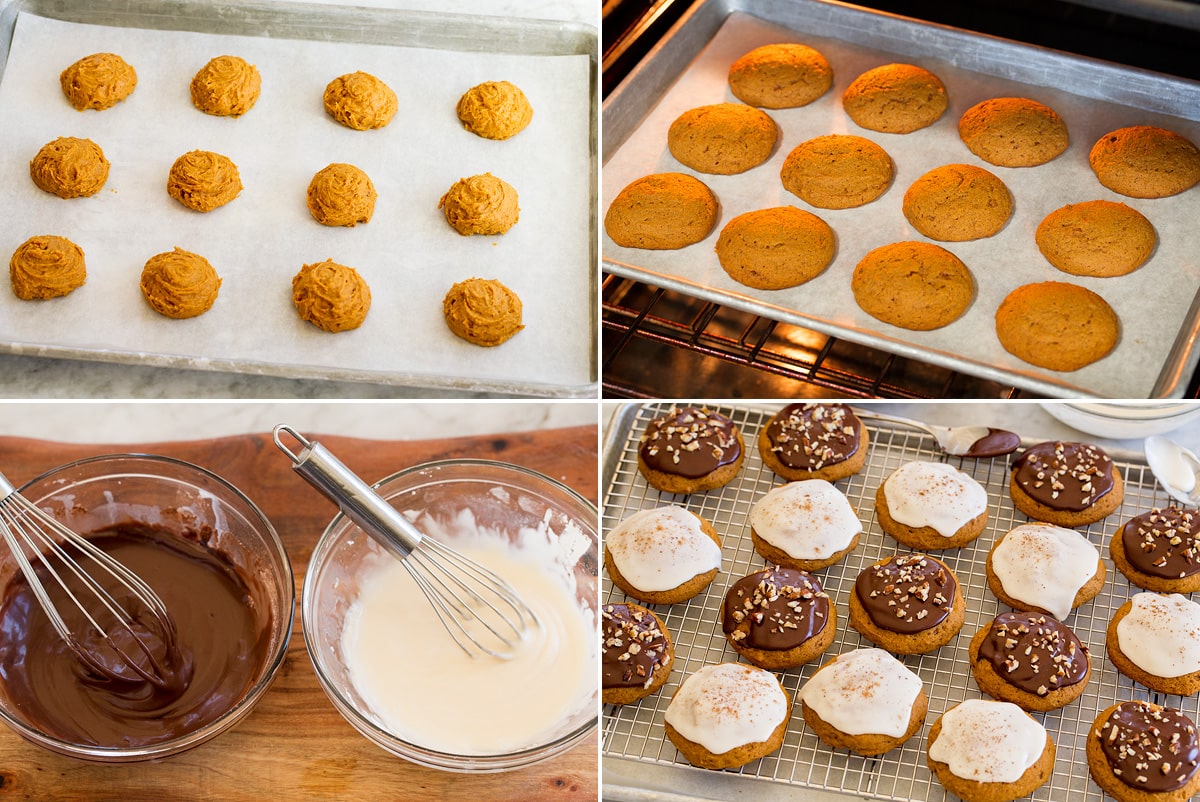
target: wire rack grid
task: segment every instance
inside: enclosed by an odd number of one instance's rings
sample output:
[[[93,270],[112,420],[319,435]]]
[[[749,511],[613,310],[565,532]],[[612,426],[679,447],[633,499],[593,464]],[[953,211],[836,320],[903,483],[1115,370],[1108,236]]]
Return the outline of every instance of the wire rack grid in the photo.
[[[942,800],[948,797],[926,764],[927,731],[940,714],[966,698],[983,698],[970,673],[968,647],[972,635],[1006,607],[1000,604],[988,588],[985,569],[988,551],[1000,535],[1029,520],[1013,508],[1008,492],[1009,460],[968,460],[943,454],[929,435],[885,424],[868,426],[870,444],[864,470],[835,484],[853,505],[864,527],[858,547],[839,563],[816,573],[837,609],[837,636],[820,659],[778,675],[791,698],[821,664],[838,654],[873,645],[848,626],[848,601],[857,573],[880,558],[911,551],[882,532],[874,516],[876,488],[899,466],[913,460],[947,461],[974,477],[989,493],[988,524],[981,537],[963,548],[932,552],[953,570],[963,590],[967,609],[964,628],[950,643],[929,654],[900,657],[921,678],[930,702],[924,728],[905,744],[880,757],[868,758],[824,745],[804,723],[796,704],[779,751],[734,771],[715,773],[706,787],[719,797],[724,787],[720,774],[730,773],[797,786],[844,792],[881,800]],[[637,446],[647,423],[672,408],[666,403],[630,407],[618,419],[606,463],[602,521],[605,532],[637,510],[672,504],[681,505],[710,521],[722,538],[723,564],[719,575],[705,591],[687,602],[654,608],[671,633],[675,646],[675,664],[665,688],[634,705],[604,707],[602,754],[647,763],[691,768],[665,737],[662,718],[670,698],[684,678],[706,664],[740,660],[721,633],[719,610],[732,582],[766,565],[750,543],[749,511],[756,500],[782,482],[762,461],[754,444],[771,411],[711,406],[734,420],[746,441],[746,459],[737,477],[722,489],[684,496],[662,493],[648,486],[637,470]],[[1130,517],[1170,503],[1145,464],[1117,460],[1125,485],[1124,504],[1104,520],[1080,530],[1101,552],[1108,575],[1099,597],[1075,610],[1065,621],[1090,651],[1092,674],[1083,696],[1062,710],[1036,714],[1056,744],[1057,756],[1051,779],[1030,797],[1037,800],[1103,800],[1107,798],[1089,778],[1084,741],[1096,714],[1117,701],[1144,699],[1180,709],[1200,719],[1200,701],[1154,693],[1119,674],[1105,656],[1106,627],[1118,608],[1137,591],[1112,565],[1108,545],[1113,533]],[[628,599],[605,575],[601,590],[606,604]]]

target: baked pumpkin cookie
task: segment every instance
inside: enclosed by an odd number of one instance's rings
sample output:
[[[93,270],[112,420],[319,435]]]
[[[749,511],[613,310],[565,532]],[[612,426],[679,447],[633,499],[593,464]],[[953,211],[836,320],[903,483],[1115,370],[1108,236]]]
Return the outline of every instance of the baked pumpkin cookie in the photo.
[[[1200,148],[1183,136],[1171,131],[1153,126],[1132,126],[1113,131],[1101,137],[1094,145],[1089,155],[1089,164],[1101,184],[1117,193],[1136,198],[1158,198],[1176,195],[1200,183]]]
[[[1200,743],[1195,722],[1182,711],[1142,700],[1118,702],[1099,713],[1087,735],[1085,748],[1090,775],[1099,787],[1119,802],[1185,802],[1200,793]]]
[[[1115,511],[1124,500],[1124,484],[1119,470],[1105,451],[1090,443],[1047,441],[1029,447],[1013,462],[1009,488],[1014,506],[1031,518],[1064,527],[1079,527],[1098,521]]]
[[[1145,216],[1125,204],[1102,200],[1096,200],[1063,206],[1047,215],[1035,230],[1035,240],[1040,251],[1054,267],[1068,274],[1098,277],[1124,276],[1142,266],[1151,256],[1157,243],[1157,232]]]
[[[372,74],[358,71],[334,78],[327,86],[323,95],[324,108],[333,119],[343,126],[359,131],[383,128],[390,122],[398,110],[398,99],[394,91],[382,80]]]
[[[1077,370],[1102,359],[1116,347],[1120,336],[1120,323],[1116,313],[1103,297],[1082,286],[1061,282],[1048,281],[1023,285],[1010,292],[1001,303],[995,314],[996,334],[1003,348],[1024,362],[1050,370],[1066,372]]]
[[[868,640],[894,654],[921,654],[936,650],[950,641],[960,631],[965,619],[965,599],[957,578],[946,563],[924,554],[907,554],[889,557],[872,564],[859,573],[849,600],[849,617],[851,626]]]
[[[1117,569],[1133,584],[1141,588],[1158,592],[1187,594],[1200,591],[1200,510],[1172,506],[1164,508],[1154,508],[1131,519],[1115,530],[1110,541],[1110,555]]]
[[[1045,523],[1035,522],[1018,526],[1001,536],[992,547],[987,557],[986,572],[989,587],[1000,601],[1017,610],[1047,613],[1064,621],[1074,608],[1093,600],[1103,587],[1107,571],[1097,548],[1077,531]]]
[[[371,291],[366,281],[354,268],[327,260],[323,262],[304,265],[292,280],[292,297],[295,308],[302,319],[327,332],[339,332],[358,328],[365,320],[371,306]]]
[[[962,547],[976,539],[985,528],[988,518],[988,496],[986,490],[969,475],[946,462],[912,461],[902,465],[889,475],[878,487],[875,498],[877,520],[884,531],[903,545],[923,551]]]
[[[759,453],[767,467],[785,480],[822,479],[832,482],[855,474],[863,468],[869,444],[869,433],[850,407],[842,404],[816,403],[789,404],[775,414],[760,430],[758,441]]]
[[[472,87],[461,96],[456,106],[456,114],[466,130],[486,139],[501,140],[511,138],[525,129],[532,120],[533,110],[528,98],[520,88],[508,81],[488,81]]]
[[[1106,649],[1112,664],[1125,676],[1152,690],[1167,694],[1190,696],[1200,692],[1200,638],[1195,637],[1200,628],[1200,605],[1181,594],[1160,594],[1144,591],[1136,594],[1119,608],[1110,621],[1106,634]]]
[[[1013,212],[1013,198],[1003,181],[988,170],[967,164],[947,164],[929,171],[914,181],[905,193],[902,203],[903,215],[917,231],[933,240],[959,242],[989,237],[996,234],[1006,225]]]
[[[851,278],[851,288],[857,305],[871,316],[883,322],[910,330],[933,330],[950,324],[965,314],[974,300],[976,292],[975,279],[969,268],[953,253],[937,245],[918,241],[907,241],[880,246],[867,253],[856,266]]]
[[[821,479],[810,479],[791,482],[774,488],[752,504],[750,511],[751,537],[755,550],[770,563],[805,571],[821,570],[840,561],[857,546],[863,527],[852,506],[844,494],[828,481]]]
[[[805,106],[822,96],[831,88],[833,81],[833,70],[823,54],[811,47],[796,43],[778,43],[760,46],[748,52],[736,60],[730,68],[728,79],[731,91],[739,100],[752,106],[775,109]]]
[[[708,521],[681,507],[671,505],[636,512],[619,522],[604,538],[604,560],[606,569],[614,584],[631,597],[650,604],[672,604],[690,599],[704,590],[716,576],[721,566],[721,539]]]
[[[1053,770],[1056,750],[1053,740],[1041,723],[1012,703],[987,700],[966,700],[946,711],[931,727],[928,744],[928,765],[944,788],[966,802],[1008,802],[1028,795],[1047,782]]]
[[[1060,708],[1078,699],[1085,689],[1091,674],[1091,669],[1088,649],[1070,629],[1052,616],[1038,612],[1018,611],[1000,614],[975,634],[969,646],[969,657],[974,678],[981,691],[996,699],[1013,703],[1026,710],[1048,711]]]
[[[866,138],[852,135],[832,134],[810,139],[795,147],[787,156],[781,170],[781,180],[785,189],[811,205],[827,209],[843,209],[861,206],[875,200],[883,194],[891,184],[895,170],[891,157],[881,146]]]
[[[721,103],[694,108],[684,112],[672,122],[668,130],[667,141],[670,152],[681,164],[702,173],[724,175],[740,174],[762,164],[771,156],[779,137],[779,130],[774,120],[760,109],[745,104]]]
[[[212,59],[195,74],[190,86],[191,97],[196,108],[207,114],[217,116],[236,117],[246,113],[255,105],[261,93],[261,76],[257,68],[240,57],[223,55]]]
[[[801,666],[817,658],[834,641],[837,624],[836,608],[822,588],[820,580],[807,572],[784,567],[770,566],[737,580],[726,593],[721,610],[721,629],[735,651],[754,665],[771,670],[782,670]]]
[[[748,212],[735,217],[722,229],[715,247],[719,262],[727,274],[738,283],[757,289],[774,290],[790,288],[807,282],[824,272],[836,254],[836,239],[833,231],[825,221],[813,214],[792,206],[782,206]]]
[[[730,418],[718,412],[696,407],[679,407],[649,422],[642,436],[638,452],[638,468],[649,485],[663,492],[685,494],[715,489],[729,483],[737,474],[745,457],[744,444],[740,431]]]
[[[107,109],[124,100],[133,92],[137,84],[136,70],[119,55],[111,53],[96,53],[78,60],[65,69],[60,75],[60,85],[66,98],[75,109],[81,111],[89,109],[98,110]]]
[[[853,80],[843,94],[843,107],[847,115],[860,127],[879,132],[903,134],[910,133],[933,124],[943,115],[948,106],[948,97],[945,86],[937,76],[928,70],[912,64],[888,64],[868,70]]]
[[[140,289],[151,308],[165,317],[180,319],[195,317],[208,311],[215,304],[222,281],[216,271],[208,260],[197,254],[175,247],[173,251],[157,254],[145,262],[140,281]]]
[[[443,314],[449,328],[457,336],[476,345],[491,347],[502,344],[524,328],[522,321],[523,305],[518,295],[498,280],[492,279],[471,278],[452,285],[443,300]]]
[[[719,208],[717,197],[708,186],[694,177],[681,173],[664,173],[645,176],[627,185],[613,200],[606,213],[604,222],[605,230],[614,243],[623,247],[662,250],[679,249],[698,242],[707,237],[716,224]]]
[[[10,282],[14,295],[23,300],[41,300],[68,295],[86,282],[86,270],[83,249],[66,238],[50,235],[32,237],[18,246],[10,259],[9,270]]]
[[[982,101],[964,112],[958,124],[959,137],[971,152],[988,163],[1004,167],[1031,167],[1047,163],[1063,153],[1069,145],[1069,135],[1065,122],[1052,108],[1028,98],[1004,97]]]
[[[64,199],[94,196],[105,184],[109,175],[110,163],[99,146],[88,138],[60,137],[42,146],[30,164],[31,179],[38,188]]]
[[[660,689],[666,682],[673,667],[674,649],[669,632],[663,622],[653,611],[633,603],[604,604],[601,611],[601,683],[603,703],[619,705],[634,703]]]
[[[189,209],[200,212],[207,212],[224,205],[236,198],[243,188],[239,171],[235,163],[226,156],[208,151],[194,150],[180,156],[172,165],[167,180],[167,191],[170,196]]]

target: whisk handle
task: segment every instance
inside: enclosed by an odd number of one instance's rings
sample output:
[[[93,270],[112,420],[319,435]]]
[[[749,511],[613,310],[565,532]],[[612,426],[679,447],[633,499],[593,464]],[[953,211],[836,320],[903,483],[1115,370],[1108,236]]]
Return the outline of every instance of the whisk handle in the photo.
[[[291,459],[294,471],[339,507],[343,514],[386,548],[403,560],[421,541],[422,535],[418,529],[327,449],[317,441],[309,441],[289,426],[281,424],[275,427],[273,434],[274,444]],[[302,449],[297,453],[290,450],[280,438],[285,433],[296,439]]]

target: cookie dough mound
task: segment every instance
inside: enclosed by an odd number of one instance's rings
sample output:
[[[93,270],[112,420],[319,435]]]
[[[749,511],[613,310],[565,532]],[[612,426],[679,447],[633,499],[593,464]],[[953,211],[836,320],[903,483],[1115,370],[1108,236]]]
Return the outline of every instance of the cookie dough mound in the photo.
[[[863,137],[833,134],[814,138],[800,144],[789,153],[781,171],[781,179],[785,189],[813,206],[828,209],[841,209],[861,206],[878,198],[890,186],[894,173],[894,166],[890,157],[882,147]]]
[[[371,305],[371,295],[369,285],[354,268],[339,264],[328,259],[323,262],[304,265],[292,280],[293,302],[301,318],[326,331],[338,332],[357,328],[363,323]]]
[[[689,109],[674,120],[668,130],[668,149],[681,164],[703,173],[725,175],[739,174],[760,165],[770,158],[779,137],[779,130],[774,120],[763,111],[748,105],[732,103],[722,103]]]
[[[99,146],[89,139],[70,137],[60,137],[43,146],[30,163],[31,178],[38,188],[64,199],[93,196],[104,186],[109,173],[110,163]]]
[[[1120,194],[1137,198],[1161,198],[1181,193],[1200,182],[1200,149],[1188,139],[1174,132],[1153,126],[1134,126],[1116,130],[1101,137],[1090,152],[1089,163],[1101,185]]]
[[[506,341],[522,329],[522,303],[517,294],[497,280],[471,278],[453,285],[444,298],[443,311],[448,326],[455,335],[472,343],[483,346],[497,346]]]
[[[743,55],[731,66],[728,78],[732,94],[748,105],[774,109],[800,107],[815,101],[832,87],[833,71],[827,59],[818,51],[805,45],[792,43],[763,45]]]
[[[230,202],[239,194],[243,187],[237,166],[228,157],[214,152],[196,150],[184,154],[175,161],[168,176],[167,187],[168,194],[189,209],[200,212],[208,212]]]
[[[1001,344],[1008,352],[1033,365],[1056,371],[1074,371],[1105,357],[1117,345],[1120,329],[1118,317],[1109,304],[1099,295],[1081,286],[1060,282],[1040,282],[1021,286],[1011,292],[1002,302],[995,314],[996,331]]]
[[[456,112],[465,129],[483,138],[498,140],[508,139],[524,130],[532,119],[533,109],[526,96],[520,88],[507,81],[479,83],[462,95],[456,107]]]
[[[1145,216],[1125,204],[1102,200],[1065,205],[1047,215],[1037,227],[1035,237],[1039,250],[1054,267],[1069,274],[1097,277],[1110,277],[1124,275],[1134,271],[1149,259],[1157,243],[1157,235],[1153,226]]]
[[[447,221],[460,235],[467,236],[478,234],[485,235],[503,234],[518,222],[519,213],[517,192],[511,185],[488,173],[458,180],[440,199],[438,208],[443,210]]]
[[[357,166],[341,163],[333,163],[318,171],[310,182],[307,192],[307,206],[314,219],[323,225],[352,227],[359,223],[368,223],[373,214],[377,193],[368,175]]]
[[[31,237],[20,245],[12,255],[9,267],[10,279],[14,295],[23,300],[47,299],[66,295],[85,283],[86,277],[84,254],[79,246],[65,238],[51,235]]]
[[[961,317],[971,305],[975,295],[975,280],[969,268],[952,252],[931,243],[912,241],[889,244],[875,249],[866,254],[853,271],[851,287],[857,304],[871,316],[886,323],[910,330],[929,330],[943,327]]]
[[[118,55],[110,53],[97,53],[82,58],[65,69],[60,75],[60,83],[63,93],[74,108],[80,111],[88,109],[104,110],[127,98],[136,89],[137,77],[135,69]]]
[[[1050,107],[1030,99],[1006,97],[986,100],[967,110],[960,119],[958,128],[960,137],[970,151],[990,164],[1007,167],[1030,167],[1047,163],[1065,151],[1069,144],[1068,130],[1062,118]]]
[[[259,98],[261,87],[261,76],[256,67],[237,56],[222,55],[213,59],[197,72],[191,84],[191,94],[194,105],[204,113],[216,116],[240,116],[250,110]]]
[[[911,225],[924,236],[940,241],[966,241],[993,236],[1005,226],[1013,212],[1013,198],[1004,182],[989,171],[968,164],[948,164],[931,170],[913,182],[905,194],[902,203],[902,210]]]
[[[631,183],[621,190],[610,205],[604,220],[605,230],[614,243],[622,247],[661,250],[679,249],[699,242],[709,235],[716,223],[719,207],[717,197],[707,185],[692,176],[681,173],[663,173],[646,176]]]
[[[715,247],[722,268],[737,282],[756,289],[774,290],[797,286],[814,278],[825,270],[835,257],[836,242],[833,230],[817,216],[792,206],[783,206],[749,212],[735,217],[723,228]]]
[[[155,311],[167,317],[179,319],[195,317],[207,311],[214,305],[222,281],[212,266],[203,256],[175,247],[173,251],[157,254],[146,262],[141,276],[140,287],[147,301]]]
[[[849,85],[843,95],[843,107],[848,116],[860,127],[879,132],[904,134],[929,126],[941,117],[949,105],[945,87],[937,76],[925,69],[911,64],[888,64],[864,72]]]
[[[373,75],[360,71],[340,76],[329,83],[324,91],[324,105],[326,112],[342,125],[355,130],[377,129],[386,126],[397,112],[398,100],[394,91],[380,79]]]

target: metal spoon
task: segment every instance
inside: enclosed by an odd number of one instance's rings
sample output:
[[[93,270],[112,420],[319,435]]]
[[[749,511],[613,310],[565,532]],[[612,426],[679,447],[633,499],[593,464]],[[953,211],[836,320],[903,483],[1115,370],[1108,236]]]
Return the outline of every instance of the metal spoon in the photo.
[[[1021,445],[1020,437],[1013,432],[984,426],[965,426],[947,427],[934,425],[915,420],[853,408],[855,415],[861,419],[887,422],[916,428],[926,432],[935,438],[942,450],[951,455],[972,458],[992,458],[1012,453]]]
[[[1158,436],[1151,436],[1146,438],[1144,446],[1145,456],[1149,467],[1161,486],[1176,500],[1192,507],[1200,505],[1200,467],[1200,461],[1195,454],[1186,448],[1164,437]]]

